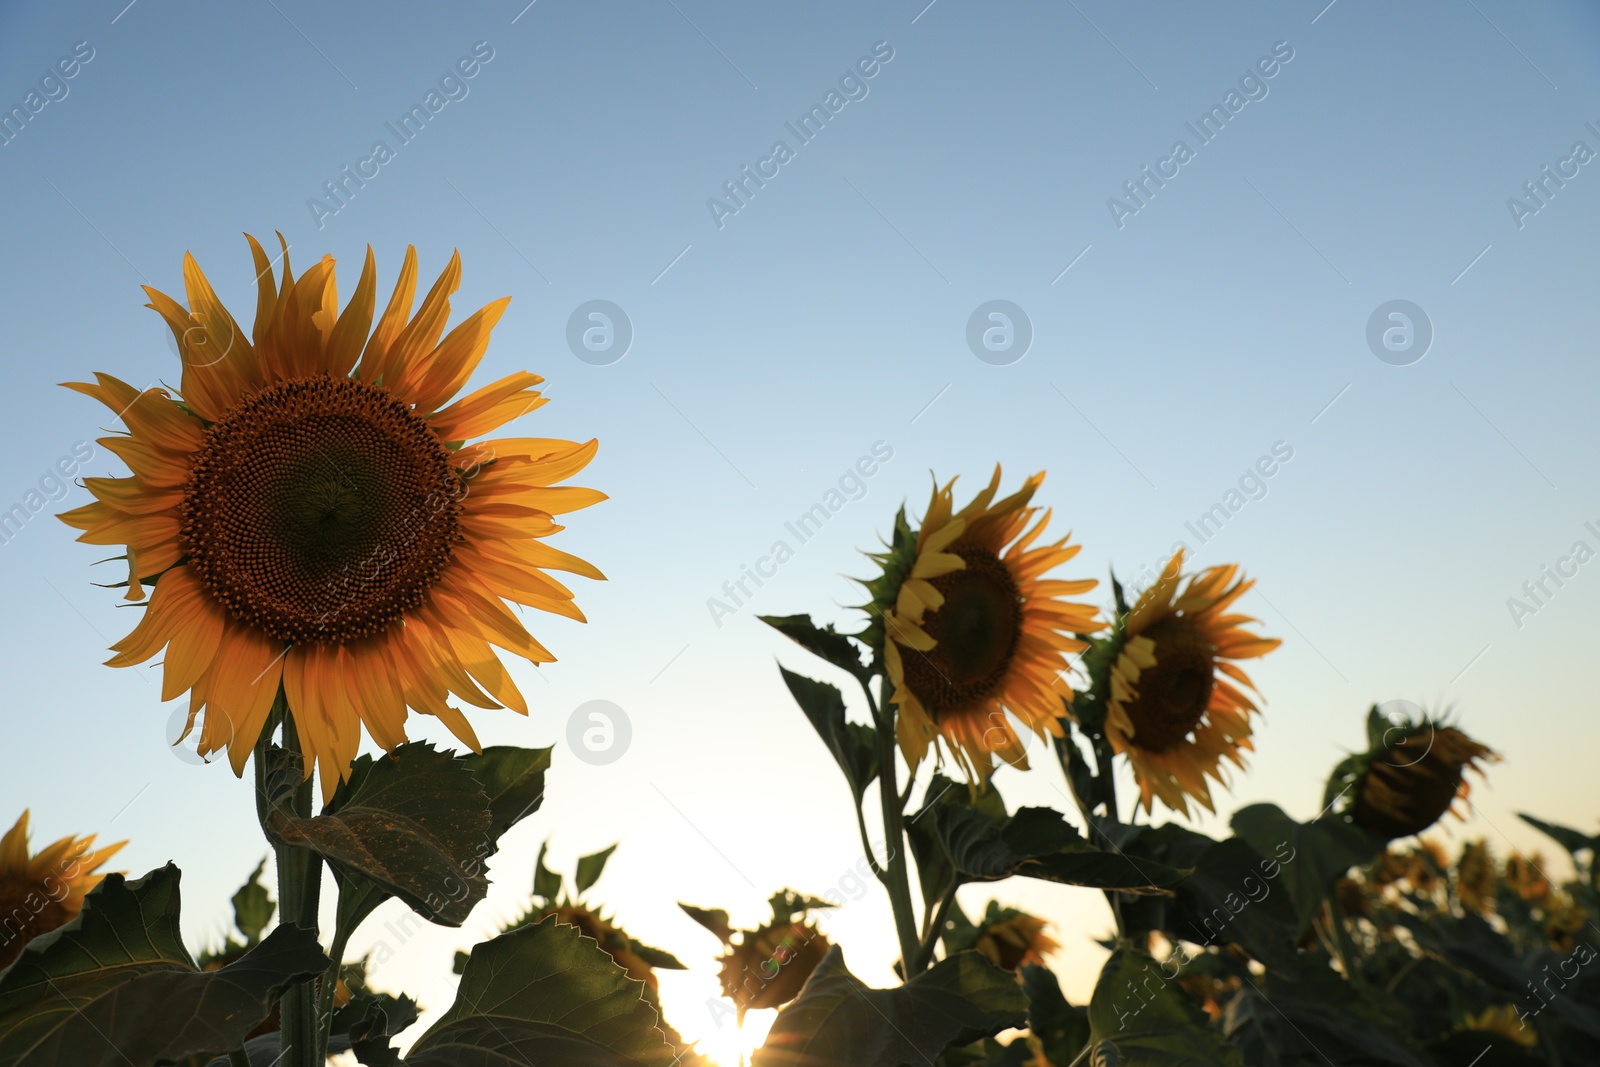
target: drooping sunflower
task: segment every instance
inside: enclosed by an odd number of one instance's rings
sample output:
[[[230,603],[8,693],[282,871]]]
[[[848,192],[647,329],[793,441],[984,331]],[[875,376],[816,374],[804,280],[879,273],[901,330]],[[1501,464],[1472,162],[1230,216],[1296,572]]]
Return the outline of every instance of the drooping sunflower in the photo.
[[[30,856],[28,841],[29,812],[25,810],[11,829],[0,840],[0,972],[12,964],[30,939],[59,927],[80,915],[84,898],[104,877],[96,870],[124,846],[122,841],[94,850],[95,835],[62,838]]]
[[[563,528],[554,517],[605,499],[598,491],[558,484],[587,465],[598,444],[525,437],[467,443],[544,404],[538,375],[519,371],[453,401],[478,364],[509,298],[494,301],[444,334],[461,267],[455,254],[413,315],[417,254],[408,247],[394,293],[374,326],[376,271],[370,247],[353,299],[340,311],[332,256],[294,279],[284,245],[281,279],[258,242],[249,237],[258,283],[256,318],[246,337],[189,254],[183,263],[189,308],[147,286],[151,304],[172,330],[184,360],[180,390],[138,389],[107,375],[68,386],[104,402],[126,423],[128,433],[100,440],[133,471],[130,477],[85,479],[96,501],[61,515],[89,544],[126,545],[128,600],[147,602],[142,621],[114,647],[113,666],[135,666],[164,648],[163,700],[190,692],[189,730],[204,709],[198,753],[227,751],[239,774],[282,688],[310,774],[317,766],[325,797],[348,771],[363,730],[388,751],[404,742],[407,708],[438,717],[468,746],[480,747],[471,726],[449,698],[526,713],[526,703],[494,650],[498,646],[537,664],[554,659],[507,607],[506,600],[583,621],[570,590],[547,573],[553,569],[601,579],[595,567],[542,541]]]
[[[753,931],[744,931],[738,944],[728,944],[726,953],[719,958],[719,978],[724,995],[734,1001],[740,1018],[747,1010],[779,1007],[796,997],[830,948],[830,942],[814,923],[802,921],[784,921],[770,924]]]
[[[1051,924],[1046,920],[1016,909],[997,909],[991,902],[990,913],[976,930],[971,946],[996,967],[1014,972],[1029,964],[1043,966],[1045,957],[1060,949],[1060,943],[1046,932]]]
[[[943,745],[975,786],[987,782],[994,769],[994,756],[1022,770],[1028,767],[1024,744],[1008,719],[1008,712],[1038,736],[1062,736],[1060,720],[1073,691],[1067,683],[1068,656],[1088,646],[1078,635],[1102,629],[1095,606],[1064,599],[1094,589],[1097,580],[1049,580],[1042,576],[1081,551],[1067,537],[1037,546],[1051,513],[1028,505],[1045,474],[1034,474],[1015,494],[996,500],[1002,474],[997,464],[990,484],[958,512],[953,505],[954,480],[934,490],[920,529],[912,533],[901,511],[889,551],[874,556],[884,570],[868,584],[874,618],[863,639],[881,647],[891,691],[890,702],[898,707],[897,739],[908,763],[915,768],[935,742]]]
[[[1244,627],[1258,620],[1228,610],[1255,582],[1243,578],[1237,565],[1214,566],[1183,579],[1181,548],[1166,565],[1159,579],[1141,595],[1117,629],[1115,657],[1110,666],[1105,731],[1115,753],[1126,755],[1140,789],[1140,803],[1149,814],[1157,797],[1172,810],[1188,816],[1190,799],[1213,812],[1208,777],[1224,785],[1223,759],[1244,768],[1243,751],[1252,749],[1250,715],[1258,712],[1250,678],[1235,661],[1261,657],[1279,646],[1280,639],[1260,637]]]
[[[772,919],[755,929],[737,930],[731,926],[726,910],[701,908],[679,902],[685,913],[719,939],[725,950],[717,959],[723,995],[734,1002],[740,1023],[749,1009],[777,1008],[796,997],[829,951],[831,942],[809,918],[810,911],[836,906],[830,902],[783,889],[771,896]]]
[[[1470,796],[1470,785],[1463,773],[1468,769],[1482,773],[1480,763],[1495,762],[1501,757],[1454,726],[1426,715],[1418,722],[1391,723],[1374,706],[1368,717],[1369,751],[1349,757],[1336,767],[1325,790],[1324,804],[1335,807],[1355,825],[1386,841],[1420,834],[1446,814],[1458,798],[1465,800]]]

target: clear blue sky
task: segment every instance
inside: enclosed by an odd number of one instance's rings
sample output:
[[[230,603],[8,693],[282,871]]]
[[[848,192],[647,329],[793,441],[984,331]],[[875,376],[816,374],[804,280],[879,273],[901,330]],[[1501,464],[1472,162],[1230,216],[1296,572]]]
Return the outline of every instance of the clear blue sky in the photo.
[[[605,768],[558,756],[546,806],[496,859],[497,886],[466,932],[430,931],[409,940],[378,975],[440,1007],[450,990],[417,982],[519,902],[538,843],[548,834],[560,861],[623,840],[599,892],[637,935],[703,967],[663,983],[682,1029],[707,1033],[711,942],[671,901],[719,902],[753,922],[772,888],[824,892],[859,858],[842,784],[780,686],[773,660],[814,669],[751,615],[807,610],[844,623],[861,559],[904,498],[921,507],[932,470],[974,486],[998,459],[1012,479],[1047,468],[1043,499],[1084,545],[1082,572],[1138,572],[1183,538],[1205,563],[1240,560],[1262,583],[1245,603],[1285,645],[1255,673],[1269,703],[1253,766],[1227,806],[1273,797],[1304,818],[1374,700],[1456,706],[1465,727],[1505,752],[1468,833],[1531,844],[1511,813],[1525,809],[1592,827],[1600,562],[1590,562],[1519,620],[1506,603],[1598,528],[1594,234],[1600,231],[1600,161],[1579,162],[1575,141],[1600,153],[1600,15],[1582,2],[1140,4],[813,3],[786,8],[671,0],[612,5],[517,0],[468,8],[265,0],[226,5],[20,5],[0,16],[0,104],[24,108],[0,154],[8,410],[0,456],[0,505],[20,504],[76,442],[94,440],[104,413],[53,383],[106,370],[139,385],[177,378],[177,361],[138,284],[181,295],[182,252],[191,249],[240,317],[254,313],[245,232],[285,234],[298,269],[330,251],[351,271],[370,242],[386,288],[409,241],[434,274],[458,247],[465,263],[459,310],[512,295],[481,378],[526,367],[547,376],[552,402],[514,430],[603,441],[586,479],[613,500],[575,517],[559,544],[598,563],[611,581],[580,590],[590,625],[534,621],[560,663],[518,672],[535,710],[475,716],[486,741],[552,744],[584,700],[614,700],[633,720],[632,748]],[[131,621],[89,565],[100,556],[42,510],[0,549],[8,731],[0,757],[0,818],[31,804],[39,839],[92,830],[132,841],[117,862],[133,872],[179,861],[196,939],[221,929],[228,893],[259,859],[248,793],[222,765],[194,767],[168,754],[155,675],[97,666]],[[881,440],[894,454],[746,606],[716,626],[706,604]],[[1005,885],[998,894],[1058,920],[1068,992],[1086,994],[1106,913],[1089,892]],[[568,316],[594,298],[623,307],[635,332],[625,359],[600,366],[568,350]],[[1022,307],[1034,336],[1021,361],[993,366],[968,349],[967,318],[994,298]],[[1434,334],[1424,359],[1395,366],[1368,348],[1368,317],[1391,299],[1421,306]],[[830,920],[864,978],[889,981],[888,909],[873,895]],[[1185,531],[1281,441],[1294,453],[1206,545]],[[1061,802],[1049,771],[998,779],[1012,802]],[[770,175],[736,214],[707,205],[745,168]],[[838,109],[806,144],[789,129],[833,91]],[[1141,205],[1122,191],[1147,168],[1170,175]],[[1207,144],[1188,129],[1217,105],[1228,121]],[[336,202],[323,189],[346,169],[370,175]],[[390,131],[416,104],[428,120],[408,142]],[[114,457],[97,449],[88,473],[119,473]],[[53,511],[88,499],[74,486]]]

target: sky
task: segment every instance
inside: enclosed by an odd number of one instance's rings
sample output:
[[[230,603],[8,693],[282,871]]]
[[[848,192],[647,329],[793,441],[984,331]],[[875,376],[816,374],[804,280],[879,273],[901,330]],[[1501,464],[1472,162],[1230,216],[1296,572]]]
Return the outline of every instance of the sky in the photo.
[[[1514,818],[1522,810],[1592,830],[1600,564],[1574,549],[1600,550],[1593,246],[1600,210],[1600,11],[1572,2],[1009,3],[911,0],[752,6],[691,0],[426,5],[255,0],[229,4],[10,5],[0,18],[0,105],[21,107],[0,143],[7,417],[0,424],[0,506],[27,512],[0,547],[0,647],[10,694],[0,764],[0,819],[31,807],[37,844],[71,832],[129,841],[116,864],[136,875],[173,859],[184,869],[185,929],[196,944],[222,936],[231,892],[263,856],[247,786],[169,745],[186,702],[160,703],[159,670],[99,666],[133,620],[54,512],[89,500],[74,476],[125,473],[103,446],[107,412],[56,384],[105,370],[139,386],[178,380],[177,352],[139,285],[182,296],[181,257],[190,250],[239,318],[254,313],[253,270],[242,234],[283,235],[297,271],[329,252],[345,265],[347,295],[369,243],[386,293],[410,243],[429,282],[458,248],[464,265],[454,321],[499,296],[513,297],[475,383],[527,368],[545,376],[550,403],[509,432],[602,442],[580,482],[608,493],[554,541],[600,566],[606,582],[576,581],[588,624],[529,617],[557,664],[512,667],[532,710],[473,715],[484,742],[558,746],[544,807],[503,842],[489,897],[461,930],[399,926],[400,904],[380,910],[352,947],[384,953],[374,980],[443,1009],[450,958],[525,904],[535,854],[548,839],[554,866],[622,842],[591,898],[692,968],[660,979],[670,1021],[730,1063],[741,1040],[713,1010],[716,943],[674,903],[716,904],[753,926],[776,888],[855,897],[822,921],[859,977],[887,986],[895,953],[883,894],[853,892],[860,855],[844,783],[782,687],[776,666],[828,675],[754,616],[802,612],[854,629],[865,561],[903,503],[920,516],[934,475],[972,493],[1000,463],[1008,485],[1048,470],[1038,498],[1085,549],[1063,576],[1138,578],[1182,542],[1197,564],[1240,562],[1260,584],[1241,604],[1284,646],[1251,670],[1266,701],[1251,766],[1198,828],[1225,835],[1228,812],[1264,799],[1311,818],[1330,767],[1362,743],[1365,708],[1389,700],[1443,710],[1504,755],[1445,840],[1487,836],[1499,849],[1549,847]],[[1045,914],[1066,946],[1053,962],[1071,998],[1090,992],[1111,917],[1093,891],[1014,882],[963,891],[969,913],[992,897]],[[569,721],[594,699],[623,709],[631,737],[610,763],[585,763],[568,745]],[[1009,804],[1066,804],[1058,769],[997,776]],[[844,500],[802,545],[785,526],[836,491]],[[756,566],[772,573],[734,605],[723,587]],[[447,743],[432,719],[413,733]]]

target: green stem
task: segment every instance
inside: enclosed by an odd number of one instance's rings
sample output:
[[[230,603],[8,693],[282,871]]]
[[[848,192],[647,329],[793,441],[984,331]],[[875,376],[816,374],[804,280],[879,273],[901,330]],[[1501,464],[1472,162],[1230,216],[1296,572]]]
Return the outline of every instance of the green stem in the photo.
[[[348,942],[353,929],[344,929],[342,924],[337,927],[329,951],[330,964],[321,982],[318,1001],[318,1046],[325,1056],[329,1041],[332,1019],[335,1009],[335,1001],[339,976]]]
[[[1359,988],[1364,982],[1357,966],[1360,956],[1350,935],[1342,909],[1337,902],[1336,891],[1330,891],[1325,898],[1339,958],[1347,980]]]
[[[297,925],[317,933],[322,864],[315,852],[276,842],[269,833],[276,857],[280,922]],[[320,1043],[321,1033],[316,1007],[316,983],[307,980],[287,988],[280,1000],[280,1035],[284,1052],[282,1067],[319,1067],[327,1059]],[[258,814],[265,830],[272,813],[267,788],[267,758],[270,747],[270,728],[264,728],[255,751]],[[282,721],[282,749],[287,753],[300,756],[299,736],[284,694],[280,689],[271,719]],[[312,782],[304,777],[294,787],[285,804],[290,815],[306,819],[312,812]]]
[[[931,962],[934,950],[942,934],[947,918],[956,898],[956,887],[951,887],[942,897],[937,908],[926,925],[918,952],[916,968],[917,974],[926,969]]]
[[[243,1048],[238,1048],[230,1051],[228,1055],[229,1061],[232,1067],[251,1067],[248,1055]]]
[[[866,826],[864,812],[861,802],[865,796],[856,799],[855,808],[856,819],[861,842],[865,856],[874,875],[882,883],[886,884],[887,874],[876,858],[872,848]]]
[[[902,806],[896,787],[897,750],[891,717],[881,710],[868,682],[860,679],[877,729],[880,796],[888,859],[886,888],[889,894],[900,946],[905,980],[909,981],[919,971],[915,971],[920,945],[910,890]]]

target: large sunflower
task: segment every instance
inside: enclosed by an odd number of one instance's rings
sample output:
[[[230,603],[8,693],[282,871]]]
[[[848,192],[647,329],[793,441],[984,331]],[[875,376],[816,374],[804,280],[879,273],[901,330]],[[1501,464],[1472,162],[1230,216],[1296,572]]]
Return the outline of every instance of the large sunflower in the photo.
[[[1250,714],[1259,710],[1245,690],[1254,688],[1249,678],[1234,661],[1262,656],[1279,646],[1279,639],[1259,637],[1243,628],[1255,619],[1227,611],[1255,582],[1241,578],[1237,565],[1214,566],[1181,581],[1182,549],[1167,564],[1157,582],[1142,594],[1121,625],[1121,647],[1111,668],[1105,731],[1116,753],[1126,754],[1140,788],[1140,803],[1149,814],[1157,797],[1172,810],[1187,815],[1189,798],[1213,811],[1208,776],[1223,784],[1222,759],[1244,766],[1241,750],[1252,749]]]
[[[145,291],[176,337],[184,362],[180,390],[138,389],[107,375],[68,386],[104,402],[124,420],[129,432],[100,440],[131,467],[132,477],[86,479],[96,501],[61,516],[89,543],[127,546],[129,600],[149,600],[140,624],[114,647],[113,666],[137,665],[165,648],[163,699],[190,692],[189,729],[203,708],[199,754],[226,750],[240,774],[282,687],[310,775],[317,764],[325,797],[348,771],[363,730],[389,751],[404,741],[407,707],[438,717],[469,747],[480,746],[450,694],[478,707],[527,709],[493,645],[540,664],[554,659],[507,607],[505,599],[582,621],[571,591],[545,572],[558,569],[601,579],[596,568],[539,540],[562,529],[552,517],[605,499],[597,490],[556,485],[588,464],[598,444],[527,437],[467,443],[542,405],[538,375],[520,371],[449,403],[471,376],[509,299],[496,300],[444,334],[461,267],[456,254],[413,315],[418,261],[408,247],[395,291],[374,328],[376,270],[370,247],[353,299],[339,311],[332,256],[294,279],[284,247],[281,280],[258,242],[249,237],[259,288],[254,328],[247,339],[190,255],[183,262],[189,309],[148,286]]]
[[[30,856],[28,842],[29,812],[25,810],[9,832],[0,838],[0,972],[11,965],[31,938],[60,927],[80,914],[84,898],[104,877],[95,870],[125,845],[124,841],[93,850],[94,836],[64,837]]]
[[[868,632],[881,641],[893,703],[898,706],[897,739],[908,763],[915,769],[933,743],[941,741],[974,784],[988,781],[996,756],[1021,770],[1028,767],[1024,745],[1007,717],[1008,712],[1039,736],[1062,736],[1060,721],[1073,690],[1067,685],[1068,656],[1088,646],[1078,635],[1101,629],[1095,606],[1062,599],[1094,589],[1097,580],[1047,580],[1041,576],[1081,551],[1066,538],[1036,546],[1050,513],[1027,505],[1045,476],[1036,473],[1013,495],[996,501],[1002,471],[997,465],[990,484],[957,513],[953,505],[953,482],[935,487],[920,530],[913,535],[901,517],[889,552],[875,557],[885,566],[883,575],[869,584],[882,621]]]

